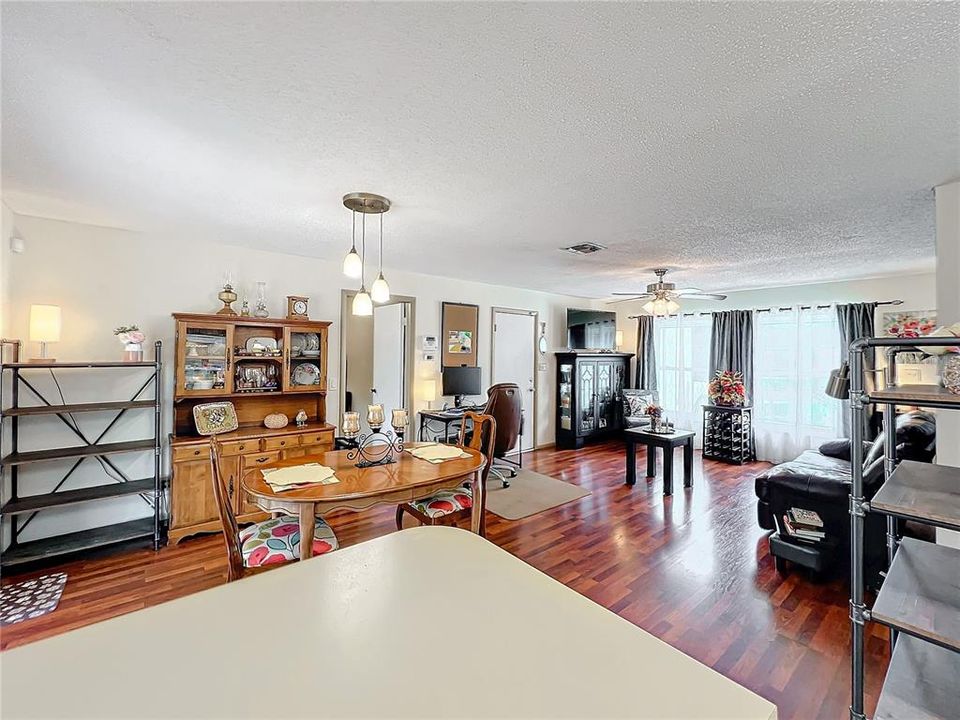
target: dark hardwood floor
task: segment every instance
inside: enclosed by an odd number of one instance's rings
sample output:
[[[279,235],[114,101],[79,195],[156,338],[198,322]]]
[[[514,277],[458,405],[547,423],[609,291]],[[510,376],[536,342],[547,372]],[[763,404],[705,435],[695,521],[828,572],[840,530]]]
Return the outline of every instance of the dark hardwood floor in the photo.
[[[696,459],[694,489],[685,491],[678,480],[674,497],[664,500],[660,481],[640,481],[633,489],[624,485],[623,448],[617,441],[573,451],[542,450],[525,457],[525,467],[589,488],[592,495],[533,517],[510,523],[488,514],[488,539],[520,558],[778,705],[780,720],[846,719],[849,699],[849,636],[846,585],[840,580],[819,583],[798,570],[783,577],[775,572],[764,534],[756,525],[752,478],[767,465],[761,463],[740,467]],[[222,541],[217,535],[191,539],[156,553],[142,549],[61,566],[70,576],[58,610],[49,615],[2,629],[0,648],[10,648],[225,583],[226,565]],[[359,514],[339,514],[330,520],[344,546],[394,531],[394,509],[386,507]],[[886,637],[880,627],[869,626],[867,649],[867,709],[872,712],[887,663]],[[3,578],[7,583],[26,578],[27,574]],[[638,468],[646,461],[640,448]]]

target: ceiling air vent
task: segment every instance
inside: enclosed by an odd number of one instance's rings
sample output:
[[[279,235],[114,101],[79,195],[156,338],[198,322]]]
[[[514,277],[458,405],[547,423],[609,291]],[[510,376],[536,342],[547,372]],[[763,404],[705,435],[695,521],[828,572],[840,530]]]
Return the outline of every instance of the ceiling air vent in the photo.
[[[560,249],[573,254],[582,255],[589,255],[600,251],[606,249],[606,247],[594,243],[584,242]]]

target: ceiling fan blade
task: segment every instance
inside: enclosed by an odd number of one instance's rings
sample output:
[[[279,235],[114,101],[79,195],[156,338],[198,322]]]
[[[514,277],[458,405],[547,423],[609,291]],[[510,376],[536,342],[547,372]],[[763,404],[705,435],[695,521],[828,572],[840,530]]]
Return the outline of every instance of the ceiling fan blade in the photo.
[[[674,295],[693,294],[702,294],[703,292],[702,290],[695,288],[684,288],[682,289],[675,289],[671,291]]]
[[[652,294],[650,293],[638,291],[632,292],[611,292],[610,295],[616,296],[620,296],[643,297],[652,296]]]
[[[633,296],[625,297],[615,300],[607,301],[606,304],[615,304],[640,300],[644,300],[648,298],[648,295],[642,295],[638,296],[634,295]]]
[[[725,300],[728,296],[721,294],[705,293],[698,292],[694,293],[687,293],[679,294],[678,297],[685,299],[710,300]]]

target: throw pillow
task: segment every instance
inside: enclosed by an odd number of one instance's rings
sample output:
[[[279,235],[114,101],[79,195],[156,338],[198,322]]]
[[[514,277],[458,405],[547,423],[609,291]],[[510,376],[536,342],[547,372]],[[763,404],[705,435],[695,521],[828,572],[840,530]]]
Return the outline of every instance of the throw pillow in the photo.
[[[624,396],[627,404],[627,415],[630,417],[636,417],[644,415],[648,406],[650,404],[648,395],[638,395],[628,394]]]
[[[823,455],[834,458],[849,461],[851,453],[850,448],[850,439],[837,439],[823,443],[819,448],[819,452]]]

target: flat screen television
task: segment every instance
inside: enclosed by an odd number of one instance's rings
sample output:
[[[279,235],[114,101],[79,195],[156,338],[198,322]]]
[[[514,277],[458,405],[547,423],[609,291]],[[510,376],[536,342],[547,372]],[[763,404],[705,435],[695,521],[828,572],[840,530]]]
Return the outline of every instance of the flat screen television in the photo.
[[[610,350],[616,350],[616,312],[606,311],[586,310],[567,308],[567,345],[569,349]]]

